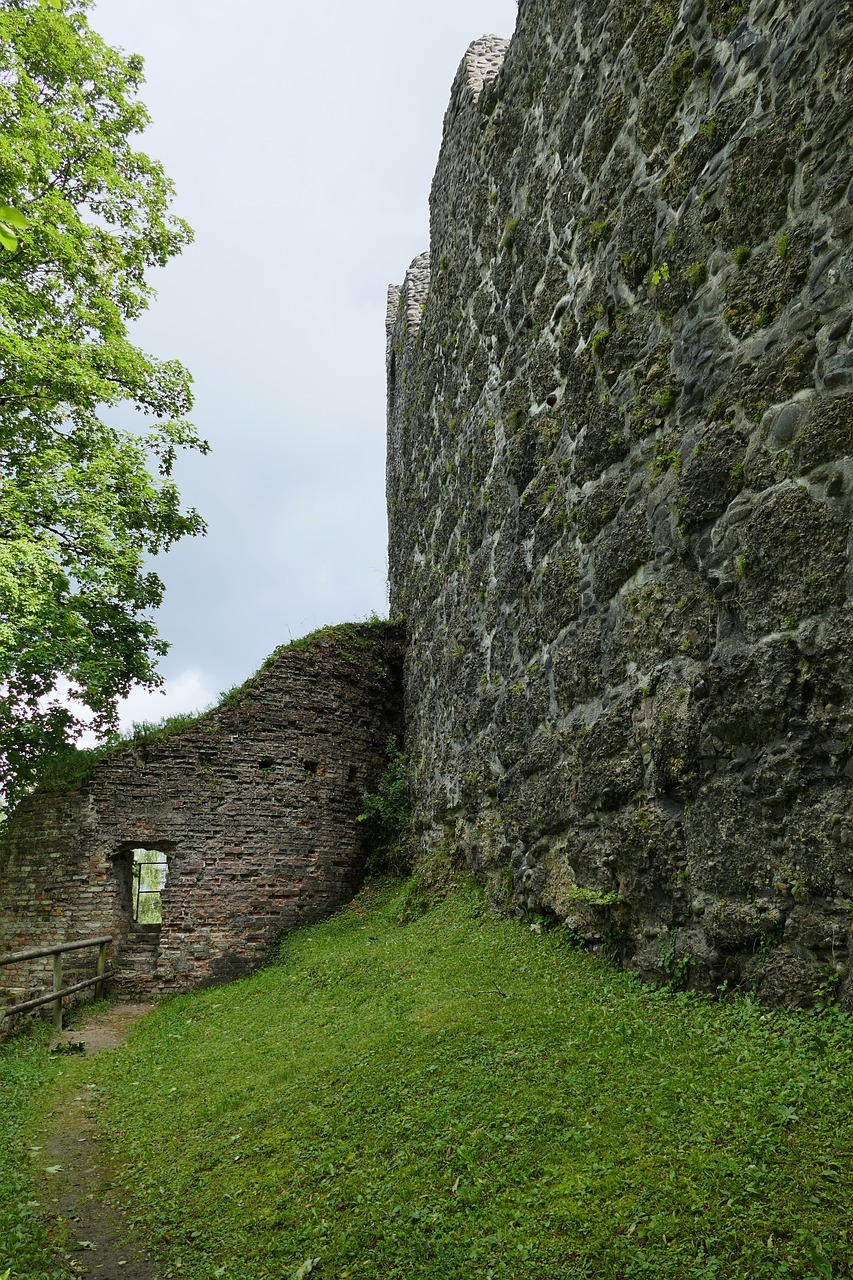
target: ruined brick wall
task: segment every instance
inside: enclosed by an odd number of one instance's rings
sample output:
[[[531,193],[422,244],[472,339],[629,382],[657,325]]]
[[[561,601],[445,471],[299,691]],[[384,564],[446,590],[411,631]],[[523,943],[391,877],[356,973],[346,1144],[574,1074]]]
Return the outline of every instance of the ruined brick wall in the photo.
[[[67,794],[35,794],[23,801],[7,822],[0,840],[0,953],[112,932],[120,946],[131,926],[130,855],[134,847],[157,846],[170,855],[157,969],[148,985],[154,991],[183,990],[243,974],[261,962],[270,944],[282,931],[323,917],[351,898],[363,872],[363,829],[356,821],[363,789],[372,789],[384,766],[386,738],[401,729],[402,630],[382,623],[331,628],[279,652],[232,700],[162,742],[110,752],[97,763],[90,781]],[[44,987],[51,971],[49,959],[3,972],[0,983],[20,990]],[[93,972],[95,953],[77,952],[65,957],[70,976]]]
[[[502,903],[557,915],[592,945],[612,947],[640,974],[688,974],[693,985],[745,984],[780,1005],[835,998],[852,1009],[851,914],[853,907],[853,617],[850,594],[853,493],[853,333],[851,329],[853,25],[850,2],[827,0],[522,0],[512,42],[489,37],[471,47],[454,84],[432,196],[431,250],[389,296],[389,494],[391,610],[408,616],[407,727],[414,764],[415,825],[423,857],[463,855]]]

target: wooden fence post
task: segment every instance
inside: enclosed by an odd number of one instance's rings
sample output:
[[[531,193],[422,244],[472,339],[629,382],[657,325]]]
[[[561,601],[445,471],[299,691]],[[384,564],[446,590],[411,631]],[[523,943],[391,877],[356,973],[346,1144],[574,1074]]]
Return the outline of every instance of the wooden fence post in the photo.
[[[103,979],[105,971],[106,961],[106,943],[102,942],[99,947],[96,972],[96,976],[101,980],[95,984],[95,999],[99,1000],[103,998]]]
[[[53,957],[53,988],[42,995],[16,1004],[0,1006],[0,1024],[8,1016],[44,1007],[49,1004],[53,1004],[53,1023],[56,1031],[61,1031],[63,1020],[62,999],[64,995],[70,995],[95,986],[100,998],[106,979],[112,975],[106,973],[106,946],[114,941],[112,935],[104,935],[93,938],[29,949],[0,957],[0,967],[49,956]],[[63,987],[63,953],[76,951],[90,947],[99,947],[95,977],[85,979],[66,988]]]
[[[54,992],[61,992],[62,988],[62,973],[63,965],[61,952],[57,952],[53,958],[53,976]],[[54,1030],[58,1032],[62,1032],[62,998],[60,994],[53,1002],[53,1020]]]

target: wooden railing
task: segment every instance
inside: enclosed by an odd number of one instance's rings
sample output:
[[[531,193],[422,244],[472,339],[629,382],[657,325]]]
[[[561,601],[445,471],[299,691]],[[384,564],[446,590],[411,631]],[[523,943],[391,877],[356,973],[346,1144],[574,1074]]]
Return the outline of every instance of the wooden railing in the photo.
[[[103,992],[103,983],[109,975],[106,971],[106,947],[112,940],[112,935],[99,937],[26,950],[0,958],[0,967],[11,964],[53,955],[53,991],[45,995],[14,1005],[0,1008],[0,1019],[15,1013],[23,1013],[53,1002],[53,1023],[56,1030],[62,1030],[62,1000],[64,996],[95,986],[95,999],[100,998]],[[93,946],[99,947],[96,976],[63,988],[62,983],[63,954]]]

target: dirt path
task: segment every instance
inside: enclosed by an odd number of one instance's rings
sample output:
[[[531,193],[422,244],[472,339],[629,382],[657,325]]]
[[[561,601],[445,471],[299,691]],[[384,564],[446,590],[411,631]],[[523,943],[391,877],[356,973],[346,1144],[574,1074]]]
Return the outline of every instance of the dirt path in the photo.
[[[89,1111],[98,1087],[85,1085],[63,1100],[61,1109],[49,1116],[42,1135],[43,1148],[37,1155],[45,1171],[39,1190],[41,1202],[50,1214],[58,1220],[71,1274],[90,1275],[98,1280],[156,1280],[155,1265],[142,1247],[134,1242],[119,1207],[109,1198],[112,1184],[109,1166],[96,1139]],[[148,1004],[117,1004],[56,1037],[58,1044],[83,1044],[86,1055],[116,1048],[124,1040],[131,1026],[155,1006]]]

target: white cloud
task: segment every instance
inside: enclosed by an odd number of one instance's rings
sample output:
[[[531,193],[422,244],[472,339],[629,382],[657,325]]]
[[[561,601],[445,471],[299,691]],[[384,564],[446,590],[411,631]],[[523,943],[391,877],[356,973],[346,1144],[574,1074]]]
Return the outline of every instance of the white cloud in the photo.
[[[162,689],[155,691],[136,688],[119,705],[119,721],[122,732],[129,731],[134,723],[158,721],[169,716],[203,711],[217,700],[218,692],[211,688],[200,669],[194,667],[185,670],[171,679],[167,679]]]

